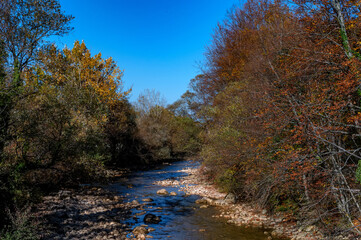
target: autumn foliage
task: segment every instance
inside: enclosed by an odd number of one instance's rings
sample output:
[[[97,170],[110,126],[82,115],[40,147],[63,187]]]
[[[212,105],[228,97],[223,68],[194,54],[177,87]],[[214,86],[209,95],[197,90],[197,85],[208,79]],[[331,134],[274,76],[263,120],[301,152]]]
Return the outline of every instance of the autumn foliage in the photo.
[[[191,81],[191,92],[196,95],[200,106],[197,110],[198,117],[204,121],[202,157],[209,175],[225,189],[238,194],[241,199],[255,202],[275,212],[282,211],[292,218],[297,218],[311,224],[317,223],[331,234],[345,230],[359,234],[359,223],[361,215],[360,176],[359,161],[361,156],[360,147],[360,61],[360,6],[358,1],[260,1],[250,0],[241,7],[234,7],[223,22],[218,25],[214,32],[212,44],[207,48],[203,73]]]

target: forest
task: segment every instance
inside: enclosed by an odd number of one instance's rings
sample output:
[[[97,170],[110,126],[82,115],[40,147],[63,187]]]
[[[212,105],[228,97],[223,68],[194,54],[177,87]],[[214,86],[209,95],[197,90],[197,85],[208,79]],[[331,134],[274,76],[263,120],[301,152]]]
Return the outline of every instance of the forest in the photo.
[[[203,173],[225,192],[234,194],[239,202],[251,203],[266,209],[274,214],[281,213],[291,220],[315,224],[330,236],[346,232],[361,234],[361,75],[361,1],[350,0],[249,0],[245,3],[234,6],[215,28],[211,44],[206,48],[200,74],[190,80],[189,89],[177,102],[166,105],[158,91],[145,90],[133,104],[129,100],[130,89],[125,89],[122,79],[123,73],[112,58],[104,59],[100,53],[93,55],[84,42],[77,41],[72,48],[59,49],[55,44],[46,40],[50,37],[66,35],[74,29],[71,24],[74,17],[63,12],[58,0],[0,0],[0,225],[4,239],[25,239],[33,233],[27,222],[15,221],[12,213],[39,201],[45,194],[65,186],[75,186],[81,183],[105,180],[107,169],[147,166],[189,157],[201,159]],[[23,238],[10,238],[14,233],[23,234]]]

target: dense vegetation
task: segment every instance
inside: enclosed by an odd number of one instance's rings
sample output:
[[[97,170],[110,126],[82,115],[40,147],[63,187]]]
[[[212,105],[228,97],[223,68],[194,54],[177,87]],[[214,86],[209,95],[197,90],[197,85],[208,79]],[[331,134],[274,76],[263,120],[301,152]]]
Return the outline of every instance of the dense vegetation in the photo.
[[[51,36],[68,34],[72,29],[70,25],[73,17],[65,14],[57,0],[0,0],[0,166],[0,228],[12,222],[6,233],[0,235],[7,239],[35,239],[34,230],[29,224],[28,210],[16,211],[40,199],[43,194],[63,186],[75,186],[80,182],[103,179],[108,167],[133,167],[149,165],[162,161],[193,155],[199,148],[198,134],[199,130],[198,124],[188,116],[180,115],[158,102],[159,94],[154,91],[145,91],[134,106],[129,103],[128,96],[131,90],[123,89],[122,73],[112,58],[104,59],[101,54],[92,55],[85,43],[76,41],[72,48],[59,49],[53,44],[45,41]],[[153,101],[147,105],[146,99]]]
[[[204,124],[203,145],[201,155],[204,160],[205,170],[224,190],[236,193],[240,200],[257,203],[273,212],[284,212],[289,219],[305,221],[309,224],[317,224],[332,235],[343,231],[361,233],[361,198],[360,194],[361,170],[360,112],[361,108],[360,70],[361,64],[361,10],[359,1],[345,0],[297,0],[291,1],[273,0],[250,0],[241,7],[234,7],[223,22],[218,25],[213,36],[213,41],[205,53],[206,61],[203,66],[203,72],[191,81],[189,95],[198,120]]]

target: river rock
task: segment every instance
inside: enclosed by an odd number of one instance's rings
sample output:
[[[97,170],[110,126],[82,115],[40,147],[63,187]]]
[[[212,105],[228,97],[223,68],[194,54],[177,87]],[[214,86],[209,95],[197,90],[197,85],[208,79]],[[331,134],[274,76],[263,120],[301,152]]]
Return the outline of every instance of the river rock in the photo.
[[[219,206],[224,206],[228,204],[228,202],[225,202],[227,201],[220,199],[216,199],[218,200],[214,200],[213,203],[214,205]]]
[[[115,201],[119,201],[122,200],[122,197],[118,196],[114,196],[113,198]]]
[[[160,195],[168,195],[169,194],[167,190],[165,189],[161,189],[157,191],[157,194]]]
[[[170,193],[171,196],[176,196],[177,194],[177,193],[173,191],[173,192]]]
[[[148,231],[145,227],[141,226],[138,226],[134,228],[132,232],[133,234],[137,236],[138,235],[142,234],[144,235],[148,233]]]
[[[151,198],[146,198],[141,200],[144,202],[151,202],[155,201]]]
[[[140,213],[136,213],[135,216],[140,216],[145,214],[147,212],[138,212]]]
[[[225,203],[233,204],[236,203],[236,197],[233,193],[229,193],[229,195],[228,193],[224,200]]]
[[[146,238],[147,237],[143,234],[139,234],[137,237],[138,240],[145,240]]]
[[[198,198],[195,202],[195,203],[200,204],[208,204],[208,203],[207,199],[203,198],[199,199]]]
[[[153,214],[146,214],[144,217],[144,223],[149,223],[153,224],[151,223],[155,224],[159,223],[161,221],[160,217]]]

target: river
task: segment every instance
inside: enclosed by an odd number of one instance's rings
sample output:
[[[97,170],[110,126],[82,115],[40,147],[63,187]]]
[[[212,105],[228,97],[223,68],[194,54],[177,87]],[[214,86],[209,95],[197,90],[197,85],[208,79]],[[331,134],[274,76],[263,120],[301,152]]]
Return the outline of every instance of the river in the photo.
[[[116,192],[123,197],[124,201],[131,201],[136,200],[140,203],[146,203],[141,207],[133,209],[131,214],[133,217],[125,221],[133,227],[144,225],[143,219],[145,214],[150,213],[161,217],[161,221],[157,224],[146,224],[156,230],[148,234],[155,239],[187,239],[196,240],[200,239],[229,240],[265,240],[269,238],[264,232],[269,229],[236,226],[232,224],[228,224],[225,219],[211,217],[219,213],[220,209],[216,207],[201,208],[195,201],[201,197],[194,195],[187,195],[181,191],[179,187],[163,187],[153,184],[154,182],[169,179],[178,179],[183,177],[187,174],[178,170],[190,167],[194,168],[198,167],[198,163],[190,161],[180,161],[151,170],[134,172],[126,178],[121,179],[108,186],[109,189]],[[176,196],[165,196],[157,195],[157,190],[164,188],[169,192],[173,191],[178,193]],[[146,198],[151,198],[155,201],[149,202],[142,202]],[[280,238],[271,238],[275,240]]]

